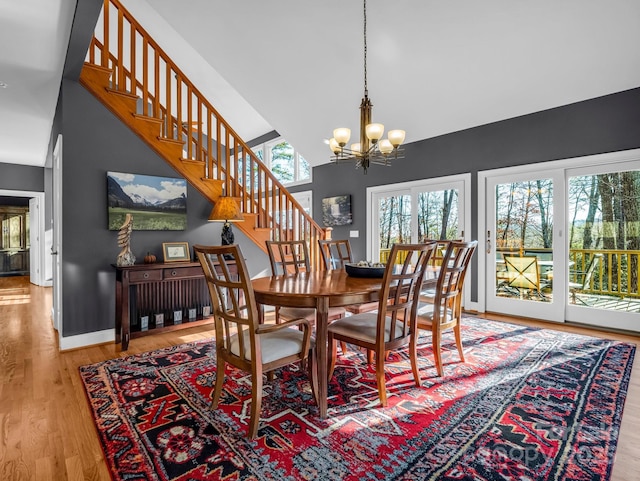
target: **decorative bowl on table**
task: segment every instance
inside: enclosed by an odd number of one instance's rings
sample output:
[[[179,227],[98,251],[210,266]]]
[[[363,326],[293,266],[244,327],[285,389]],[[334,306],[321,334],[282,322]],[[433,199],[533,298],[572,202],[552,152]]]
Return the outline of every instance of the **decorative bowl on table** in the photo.
[[[384,264],[378,263],[372,263],[364,261],[356,263],[345,263],[345,269],[348,275],[353,277],[372,278],[382,278],[384,274],[386,268]]]

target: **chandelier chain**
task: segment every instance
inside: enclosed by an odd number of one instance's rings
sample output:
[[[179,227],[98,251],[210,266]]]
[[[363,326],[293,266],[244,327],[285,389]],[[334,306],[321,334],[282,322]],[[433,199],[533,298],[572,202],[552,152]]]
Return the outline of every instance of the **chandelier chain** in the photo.
[[[363,4],[364,30],[363,28],[364,36],[364,94],[366,98],[368,95],[367,72],[367,33],[366,35],[367,27],[366,2],[366,0],[364,0]]]

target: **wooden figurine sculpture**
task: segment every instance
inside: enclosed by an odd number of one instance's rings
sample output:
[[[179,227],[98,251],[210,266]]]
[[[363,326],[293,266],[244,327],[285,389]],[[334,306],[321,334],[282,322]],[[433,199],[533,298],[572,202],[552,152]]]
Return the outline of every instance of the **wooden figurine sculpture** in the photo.
[[[136,259],[131,251],[130,244],[130,239],[133,226],[132,214],[126,214],[125,221],[121,227],[118,236],[118,246],[123,247],[117,258],[116,266],[127,266],[134,265]]]

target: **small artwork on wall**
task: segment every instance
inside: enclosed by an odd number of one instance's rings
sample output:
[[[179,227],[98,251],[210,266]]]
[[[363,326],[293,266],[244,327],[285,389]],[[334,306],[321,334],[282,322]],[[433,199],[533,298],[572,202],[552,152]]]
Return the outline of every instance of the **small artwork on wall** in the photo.
[[[324,226],[334,226],[347,225],[352,223],[352,219],[350,195],[343,195],[322,199],[322,209]]]
[[[114,172],[107,172],[108,218],[108,230],[119,230],[127,214],[132,214],[133,220],[133,230],[185,230],[187,226],[187,185],[185,179]]]

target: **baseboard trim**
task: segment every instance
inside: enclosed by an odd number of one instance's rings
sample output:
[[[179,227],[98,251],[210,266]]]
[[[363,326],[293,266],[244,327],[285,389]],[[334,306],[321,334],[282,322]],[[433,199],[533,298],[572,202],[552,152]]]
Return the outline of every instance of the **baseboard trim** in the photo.
[[[115,342],[115,334],[114,329],[109,329],[107,330],[99,331],[73,336],[60,337],[59,342],[59,350],[62,351],[72,350],[101,344],[111,343]]]

